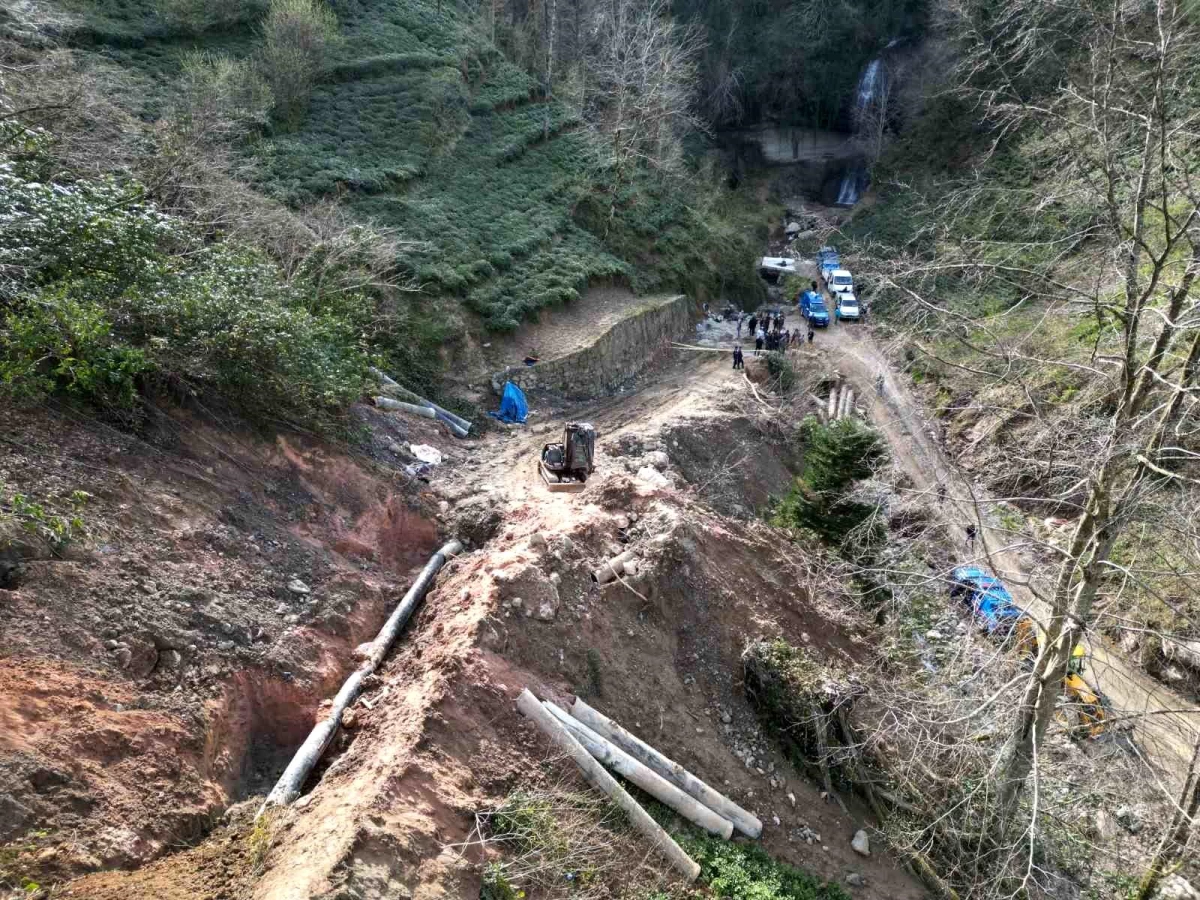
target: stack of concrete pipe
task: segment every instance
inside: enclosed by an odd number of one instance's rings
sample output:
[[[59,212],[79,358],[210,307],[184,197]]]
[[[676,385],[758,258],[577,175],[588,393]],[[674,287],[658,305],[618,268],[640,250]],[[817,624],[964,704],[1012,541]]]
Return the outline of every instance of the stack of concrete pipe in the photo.
[[[856,415],[855,392],[849,385],[840,382],[832,388],[827,403],[826,420],[831,423],[843,418]]]
[[[380,382],[382,392],[402,399],[398,401],[385,398],[375,398],[376,405],[383,409],[401,410],[441,421],[457,436],[461,438],[467,437],[472,427],[472,423],[456,415],[404,388],[379,369],[372,368],[371,372]]]
[[[592,572],[592,581],[601,584],[606,584],[623,576],[636,576],[638,569],[638,565],[635,552],[628,550],[612,558]]]
[[[614,800],[627,814],[635,828],[654,844],[689,882],[698,876],[700,868],[603,767],[608,767],[690,821],[712,834],[729,839],[735,829],[752,838],[760,837],[762,829],[761,821],[704,782],[576,697],[569,713],[551,702],[539,700],[527,689],[518,700],[518,708],[575,761],[591,784]]]

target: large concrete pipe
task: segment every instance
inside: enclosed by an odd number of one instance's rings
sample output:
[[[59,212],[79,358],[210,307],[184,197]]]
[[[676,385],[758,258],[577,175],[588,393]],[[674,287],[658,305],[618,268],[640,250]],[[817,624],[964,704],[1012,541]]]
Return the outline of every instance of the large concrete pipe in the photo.
[[[370,654],[362,664],[345,682],[333,701],[328,715],[314,727],[281,776],[257,814],[260,818],[269,807],[290,805],[298,796],[311,771],[323,755],[341,723],[344,712],[359,697],[365,679],[375,671],[418,605],[432,586],[436,576],[447,560],[461,551],[462,545],[456,539],[447,543],[433,555],[372,642]]]
[[[633,826],[657,847],[688,882],[694,881],[700,873],[700,866],[687,854],[587,751],[527,688],[517,701],[517,708],[527,717],[577,764],[591,785],[609,797],[625,812]]]
[[[831,390],[828,400],[827,419],[830,423],[836,420],[838,407],[838,396],[840,389],[840,385],[835,385]]]
[[[436,413],[432,408],[380,396],[374,398],[374,402],[377,407],[384,410],[405,412],[430,419],[436,419]]]
[[[450,412],[400,385],[393,379],[380,370],[373,368],[369,370],[379,379],[385,392],[431,409],[435,412],[436,418],[447,424],[458,437],[466,437],[472,428],[472,423]]]
[[[572,716],[632,756],[706,806],[731,822],[742,833],[752,838],[758,838],[763,830],[760,820],[665,756],[602,714],[588,706],[583,700],[576,698],[570,711]]]
[[[592,580],[603,585],[614,580],[625,573],[625,564],[634,560],[636,555],[634,551],[628,550],[609,560],[592,573]]]
[[[551,713],[594,758],[709,833],[730,839],[733,829],[732,823],[707,807],[598,734],[551,702],[545,700],[543,704]]]
[[[844,386],[842,390],[838,409],[837,418],[840,419],[847,417],[848,412],[849,401],[853,393],[849,386]]]

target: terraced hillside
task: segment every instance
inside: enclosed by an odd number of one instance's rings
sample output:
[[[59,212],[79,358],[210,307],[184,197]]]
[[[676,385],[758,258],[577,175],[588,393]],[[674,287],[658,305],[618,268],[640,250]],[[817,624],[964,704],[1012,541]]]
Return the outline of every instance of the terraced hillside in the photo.
[[[473,11],[459,4],[434,0],[347,0],[334,5],[341,34],[301,121],[289,130],[265,134],[248,149],[258,163],[255,188],[297,207],[336,197],[357,216],[398,230],[412,242],[398,260],[427,293],[461,298],[489,329],[509,330],[543,307],[577,300],[589,281],[619,279],[640,291],[683,291],[715,299],[723,292],[753,300],[760,289],[750,268],[755,235],[739,222],[740,202],[720,186],[641,173],[633,183],[613,184],[595,151],[596,143],[576,109],[541,92],[531,76],[507,60],[475,23]],[[95,3],[70,0],[71,25],[63,31],[67,42],[120,65],[140,87],[129,99],[140,117],[153,120],[167,105],[187,53],[200,49],[241,57],[255,52],[262,9],[252,4],[223,17],[210,11],[198,25],[172,16],[153,0]],[[746,221],[762,222],[753,210]]]

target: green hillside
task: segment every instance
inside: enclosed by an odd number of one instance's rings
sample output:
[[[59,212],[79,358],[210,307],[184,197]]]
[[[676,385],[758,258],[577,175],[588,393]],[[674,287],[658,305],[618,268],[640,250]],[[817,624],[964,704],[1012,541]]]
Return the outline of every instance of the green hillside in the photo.
[[[615,209],[605,170],[577,110],[541,95],[534,80],[493,46],[464,5],[434,0],[347,0],[334,5],[341,37],[333,48],[303,116],[292,128],[269,131],[245,150],[260,163],[255,188],[296,208],[335,197],[358,217],[398,230],[411,244],[397,261],[429,295],[460,298],[488,329],[510,329],[542,307],[577,300],[590,279],[621,278],[640,290],[682,290],[714,298],[726,287],[750,300],[759,291],[751,269],[754,238],[724,216],[698,212],[702,192],[709,208],[718,189],[696,179],[668,181],[646,172],[616,190]],[[68,42],[120,65],[146,87],[135,99],[137,114],[152,119],[166,109],[186,55],[197,48],[242,57],[254,51],[261,8],[251,5],[225,16],[210,10],[195,22],[156,2],[69,2],[84,21],[66,36]]]

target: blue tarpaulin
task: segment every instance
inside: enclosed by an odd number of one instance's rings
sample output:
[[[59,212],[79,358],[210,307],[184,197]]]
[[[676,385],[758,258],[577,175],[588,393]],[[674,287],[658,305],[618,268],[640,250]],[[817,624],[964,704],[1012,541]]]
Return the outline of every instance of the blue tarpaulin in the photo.
[[[528,413],[528,407],[525,395],[520,388],[510,381],[505,384],[499,411],[490,412],[489,415],[501,421],[511,423],[525,423]]]

